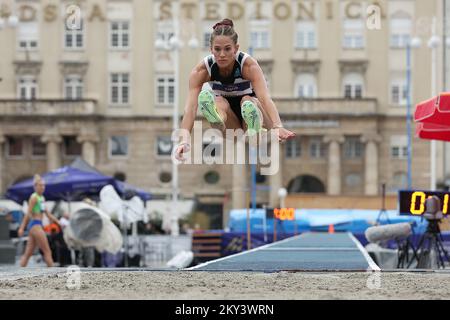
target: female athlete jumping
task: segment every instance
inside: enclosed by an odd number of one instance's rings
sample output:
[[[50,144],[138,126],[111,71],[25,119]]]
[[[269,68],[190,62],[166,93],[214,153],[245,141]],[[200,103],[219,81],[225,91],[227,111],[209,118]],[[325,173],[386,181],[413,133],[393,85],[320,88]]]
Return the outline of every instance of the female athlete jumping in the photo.
[[[257,133],[265,129],[278,129],[278,137],[281,142],[294,137],[294,133],[284,128],[275,105],[270,96],[263,73],[257,61],[246,53],[239,51],[238,36],[233,27],[233,21],[225,19],[214,25],[210,40],[210,49],[212,54],[206,57],[194,67],[189,78],[189,90],[181,125],[181,129],[192,131],[198,106],[210,124],[223,130],[241,128],[245,131]],[[177,160],[184,161],[183,153],[188,152],[190,148],[188,137],[183,137],[182,141],[176,148],[175,156]],[[202,90],[204,83],[209,83],[211,90]]]

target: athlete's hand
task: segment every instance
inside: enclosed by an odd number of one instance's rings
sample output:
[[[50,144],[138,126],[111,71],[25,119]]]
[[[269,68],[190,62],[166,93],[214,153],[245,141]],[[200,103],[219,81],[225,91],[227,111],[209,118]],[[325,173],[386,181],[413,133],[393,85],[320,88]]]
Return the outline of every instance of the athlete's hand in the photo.
[[[284,142],[289,139],[295,138],[296,134],[282,127],[278,128],[275,129],[278,129],[278,134],[279,142],[283,143]]]
[[[189,152],[190,148],[190,144],[188,143],[180,143],[176,148],[175,154],[175,158],[179,161],[183,162],[187,159],[185,157],[184,159],[183,153],[185,153]]]
[[[24,230],[21,226],[18,230],[18,237],[22,237],[24,233]]]

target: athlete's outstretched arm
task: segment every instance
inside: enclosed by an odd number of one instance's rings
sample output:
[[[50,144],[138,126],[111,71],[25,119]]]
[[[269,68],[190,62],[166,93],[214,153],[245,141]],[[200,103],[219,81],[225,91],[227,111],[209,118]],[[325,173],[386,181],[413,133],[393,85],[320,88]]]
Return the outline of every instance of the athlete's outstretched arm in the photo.
[[[245,62],[243,72],[243,76],[247,79],[251,81],[253,89],[254,89],[256,96],[261,103],[261,107],[265,110],[273,124],[273,128],[268,128],[271,129],[275,128],[279,129],[279,137],[281,141],[294,137],[295,135],[294,133],[284,128],[283,127],[278,111],[272,99],[268,90],[264,76],[260,66],[253,58],[249,57]]]
[[[191,72],[189,78],[189,89],[187,99],[185,104],[183,117],[181,122],[180,129],[185,129],[189,134],[192,130],[196,116],[198,107],[198,96],[201,91],[203,84],[209,80],[209,75],[207,70],[202,60]],[[187,135],[183,135],[181,143],[177,147],[176,145],[177,150],[175,155],[177,159],[181,161],[183,160],[182,153],[189,151],[190,144],[189,135],[185,134]]]

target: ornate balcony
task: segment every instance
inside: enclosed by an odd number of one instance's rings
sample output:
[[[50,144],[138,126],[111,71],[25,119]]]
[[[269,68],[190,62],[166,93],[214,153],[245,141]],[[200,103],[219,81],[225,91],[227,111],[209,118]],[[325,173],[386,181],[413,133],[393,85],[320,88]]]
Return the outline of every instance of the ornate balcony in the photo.
[[[317,98],[311,99],[289,98],[273,98],[274,101],[280,114],[291,115],[340,115],[351,116],[376,115],[378,111],[378,103],[376,98],[347,99],[343,98]]]
[[[0,116],[76,116],[85,116],[97,114],[96,106],[98,101],[92,99],[76,100],[52,99],[18,100],[20,99],[0,99]]]

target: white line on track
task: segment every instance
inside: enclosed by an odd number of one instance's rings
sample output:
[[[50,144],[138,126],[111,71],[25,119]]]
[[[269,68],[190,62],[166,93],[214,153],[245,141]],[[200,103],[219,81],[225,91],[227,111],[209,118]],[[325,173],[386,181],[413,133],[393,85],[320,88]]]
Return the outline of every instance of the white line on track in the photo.
[[[352,233],[348,232],[349,237],[351,238],[363,255],[367,261],[369,265],[373,271],[381,271],[381,269],[379,267],[373,260],[370,256],[365,249],[358,240],[354,237]]]

